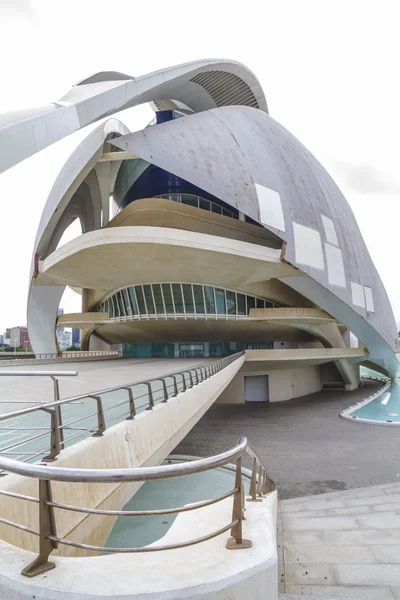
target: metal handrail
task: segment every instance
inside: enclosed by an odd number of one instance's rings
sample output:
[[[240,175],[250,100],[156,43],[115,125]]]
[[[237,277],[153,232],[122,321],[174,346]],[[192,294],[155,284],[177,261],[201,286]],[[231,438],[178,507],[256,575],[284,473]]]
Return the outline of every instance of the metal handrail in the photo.
[[[174,465],[120,469],[79,469],[48,467],[37,465],[28,465],[20,461],[0,457],[0,468],[23,476],[37,478],[39,482],[39,498],[0,490],[0,494],[39,504],[39,531],[0,517],[1,523],[18,528],[29,533],[39,536],[39,554],[33,562],[22,570],[22,574],[32,577],[55,567],[55,563],[48,562],[49,554],[60,544],[98,552],[113,553],[141,553],[167,550],[191,546],[213,538],[231,529],[231,535],[226,544],[227,549],[250,548],[253,542],[242,538],[242,523],[244,519],[245,501],[244,487],[242,475],[242,457],[247,452],[253,459],[253,467],[251,479],[249,501],[261,501],[265,494],[272,491],[275,487],[257,454],[249,447],[247,437],[238,439],[236,446],[215,456]],[[208,534],[188,541],[158,546],[115,548],[91,545],[57,536],[53,509],[58,509],[107,516],[146,516],[179,513],[199,509],[216,503],[233,496],[233,504],[231,521],[221,528]],[[140,511],[121,511],[72,506],[52,500],[51,481],[106,483],[159,480],[199,473],[226,465],[236,459],[235,487],[218,497],[176,508]],[[253,489],[253,480],[257,489]]]
[[[60,452],[71,442],[78,443],[85,435],[102,436],[108,427],[126,419],[133,419],[140,410],[153,410],[156,403],[163,403],[209,378],[238,358],[243,352],[220,359],[192,367],[184,371],[169,373],[161,377],[116,386],[63,399],[59,397],[59,383],[55,374],[78,374],[75,372],[59,371],[4,371],[4,373],[15,375],[22,373],[38,375],[49,375],[54,382],[54,401],[28,406],[18,410],[0,415],[0,429],[4,429],[1,424],[11,422],[8,428],[19,432],[25,429],[19,425],[12,428],[12,419],[43,411],[50,415],[50,426],[41,430],[47,433],[27,437],[17,437],[12,447],[21,451],[15,454],[26,462],[31,461],[41,455],[44,462],[55,461]],[[95,410],[83,415],[70,415],[66,422],[64,409],[69,405],[87,403],[83,401],[89,401]],[[37,446],[29,453],[24,451],[24,445],[29,443],[47,435],[51,436],[49,446],[39,452]],[[117,391],[125,391],[125,398],[105,407],[102,396]],[[0,454],[7,454],[11,447],[6,444],[0,448]],[[26,431],[37,431],[32,421],[32,427],[25,427]],[[140,386],[144,386],[145,391],[135,392]],[[75,430],[73,435],[65,436],[68,431]],[[113,413],[118,406],[122,408],[117,414]],[[155,383],[160,389],[155,390]],[[81,423],[78,427],[74,426]]]

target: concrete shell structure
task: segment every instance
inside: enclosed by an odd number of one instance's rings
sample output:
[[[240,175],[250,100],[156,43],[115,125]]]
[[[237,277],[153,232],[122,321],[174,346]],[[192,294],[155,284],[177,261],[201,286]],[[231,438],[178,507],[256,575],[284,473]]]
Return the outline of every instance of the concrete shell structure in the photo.
[[[13,151],[1,160],[3,169],[86,124],[131,106],[150,101],[157,112],[155,125],[131,134],[115,119],[108,120],[92,132],[70,157],[56,180],[45,207],[35,243],[28,311],[29,336],[36,352],[56,352],[55,328],[58,304],[66,285],[82,289],[82,314],[60,316],[58,324],[81,328],[85,348],[108,348],[120,344],[175,344],[179,343],[220,344],[235,343],[260,353],[249,360],[259,362],[253,373],[268,373],[272,370],[295,369],[294,380],[303,377],[315,380],[311,391],[338,379],[349,390],[358,384],[358,363],[373,363],[375,367],[395,377],[400,367],[394,353],[398,346],[397,330],[390,303],[346,199],[323,167],[297,139],[269,116],[264,94],[255,76],[242,65],[229,61],[210,60],[181,65],[135,79],[119,73],[99,73],[79,83],[59,103],[22,115],[9,116],[0,130],[0,142],[14,136]],[[83,226],[83,235],[57,249],[63,230],[77,217]],[[110,220],[109,195],[113,195],[118,213]],[[357,348],[350,347],[350,333],[358,339]]]

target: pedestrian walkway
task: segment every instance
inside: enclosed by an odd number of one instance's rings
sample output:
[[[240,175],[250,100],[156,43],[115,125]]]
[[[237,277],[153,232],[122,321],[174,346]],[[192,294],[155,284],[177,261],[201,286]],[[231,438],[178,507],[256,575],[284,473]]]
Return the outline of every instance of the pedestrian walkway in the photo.
[[[289,598],[293,595],[300,598],[353,598],[369,600],[391,600],[400,598],[400,482],[313,496],[280,501],[279,538],[280,565],[279,570],[280,592]]]

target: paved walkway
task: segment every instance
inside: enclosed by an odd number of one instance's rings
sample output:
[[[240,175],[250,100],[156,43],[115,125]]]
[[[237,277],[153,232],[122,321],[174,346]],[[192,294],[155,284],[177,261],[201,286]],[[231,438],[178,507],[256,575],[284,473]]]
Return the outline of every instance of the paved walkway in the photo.
[[[281,592],[301,598],[313,597],[336,598],[353,598],[371,600],[400,599],[400,482],[366,488],[282,501],[280,505],[280,529],[281,535],[279,578]]]
[[[373,392],[380,384],[367,383],[353,392],[333,391],[322,391],[296,400],[267,404],[215,405],[211,408],[177,448],[176,453],[206,456],[220,452],[232,446],[240,436],[246,435],[254,449],[258,452],[278,487],[281,498],[289,498],[394,482],[400,472],[400,432],[399,428],[348,422],[337,417],[340,411]]]
[[[63,398],[93,392],[99,390],[153,378],[186,369],[195,365],[202,364],[210,361],[210,359],[117,359],[113,360],[61,363],[41,365],[10,366],[0,367],[0,413],[16,410],[29,405],[23,403],[28,400],[39,403],[51,401],[53,397],[53,383],[49,377],[18,377],[18,371],[78,371],[78,377],[59,377],[60,397]],[[16,377],[1,377],[2,370],[15,371]]]

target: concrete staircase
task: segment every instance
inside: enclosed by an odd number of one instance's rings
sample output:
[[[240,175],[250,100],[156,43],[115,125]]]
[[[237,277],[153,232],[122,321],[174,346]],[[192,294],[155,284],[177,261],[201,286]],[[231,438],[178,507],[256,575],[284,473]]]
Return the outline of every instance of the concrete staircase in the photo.
[[[353,598],[369,600],[387,600],[400,599],[400,482],[281,501],[278,536],[280,592],[283,598]]]

